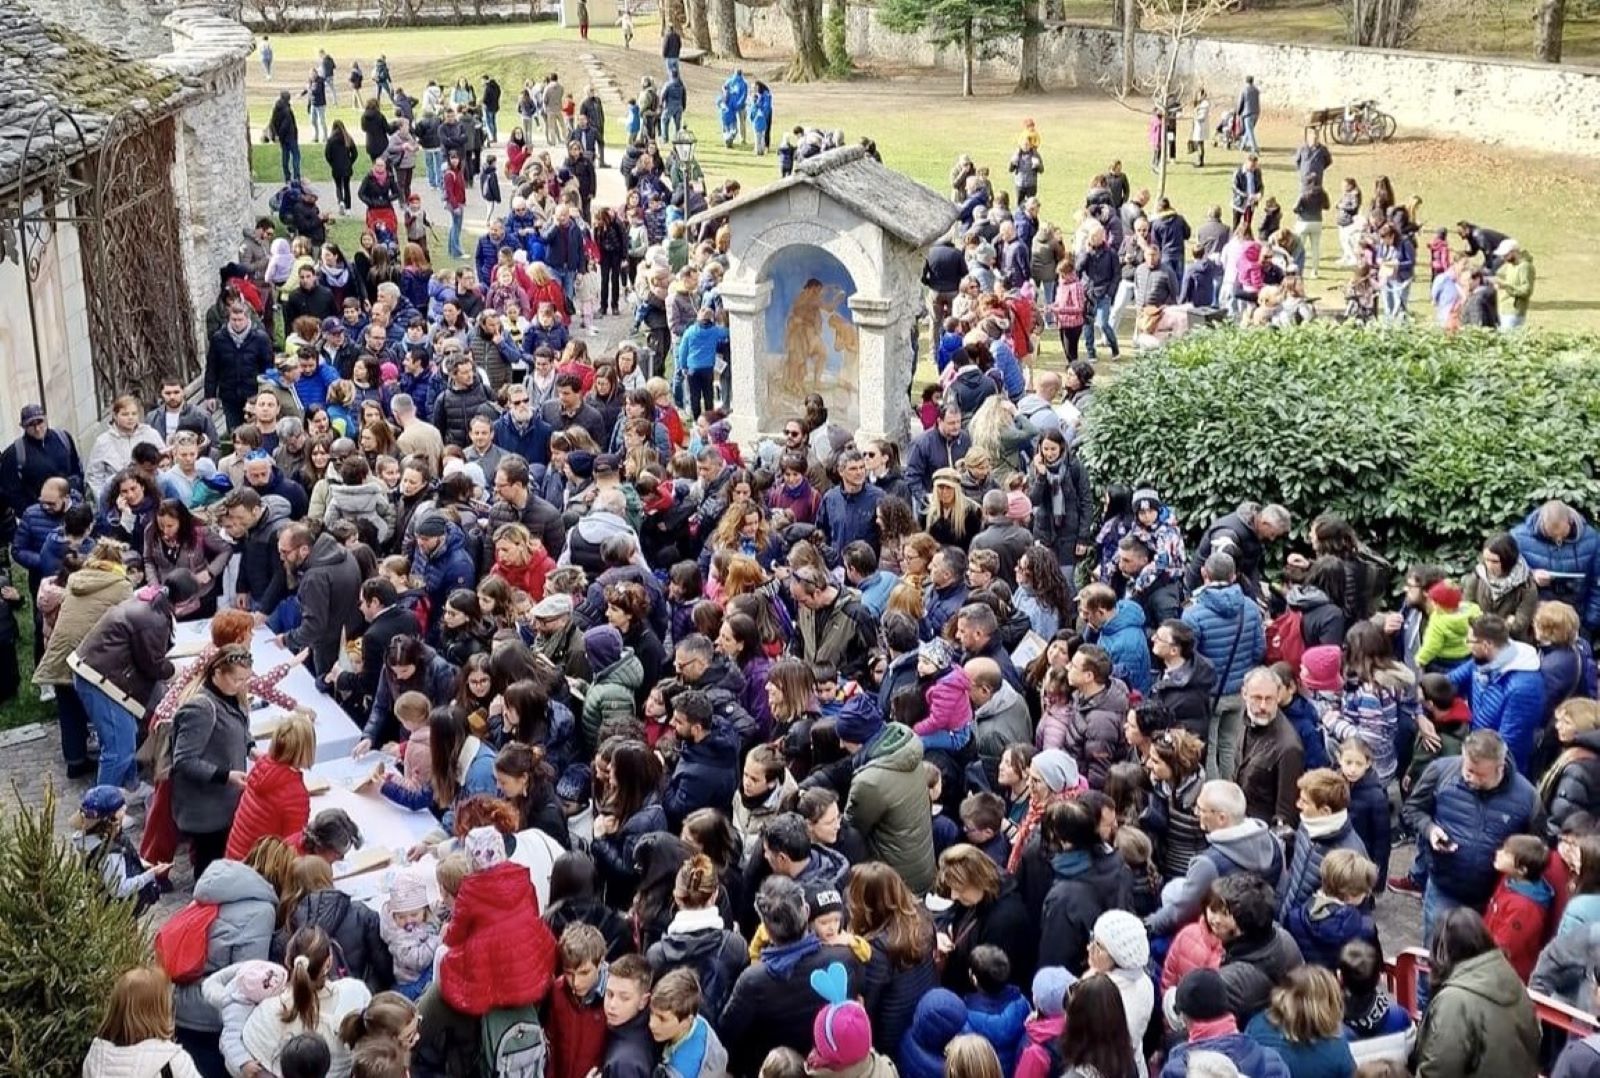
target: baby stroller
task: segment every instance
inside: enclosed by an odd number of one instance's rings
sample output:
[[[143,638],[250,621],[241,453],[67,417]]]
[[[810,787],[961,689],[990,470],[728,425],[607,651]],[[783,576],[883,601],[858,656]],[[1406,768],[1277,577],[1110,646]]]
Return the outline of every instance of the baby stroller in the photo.
[[[1242,121],[1234,110],[1229,110],[1223,116],[1216,128],[1213,144],[1227,150],[1237,149],[1242,144],[1243,126]]]

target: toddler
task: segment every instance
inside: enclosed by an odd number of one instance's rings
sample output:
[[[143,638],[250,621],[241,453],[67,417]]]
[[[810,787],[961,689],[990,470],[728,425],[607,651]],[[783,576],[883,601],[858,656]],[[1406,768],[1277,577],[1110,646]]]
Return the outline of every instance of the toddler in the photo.
[[[1041,137],[1036,127],[1034,119],[1030,117],[1023,120],[1023,127],[1020,140],[1023,148],[1031,152],[1035,152],[1039,150],[1042,143]]]
[[[1373,753],[1367,742],[1358,737],[1349,737],[1339,744],[1338,769],[1349,787],[1348,817],[1351,827],[1369,854],[1373,854],[1378,871],[1377,888],[1381,892],[1385,885],[1391,842],[1391,821],[1388,794],[1373,768]]]
[[[136,916],[150,908],[160,898],[160,884],[170,869],[170,864],[145,865],[132,841],[124,832],[126,805],[124,790],[112,785],[98,785],[86,792],[80,804],[71,841],[72,847],[81,854],[90,868],[98,871],[111,894],[118,899],[134,899]]]
[[[972,711],[969,693],[970,683],[964,668],[954,662],[954,653],[943,639],[934,639],[922,644],[918,650],[917,669],[920,681],[927,685],[924,695],[928,711],[927,717],[914,725],[914,732],[921,738],[925,751],[941,750],[954,753],[964,748],[973,736]]]
[[[431,707],[429,699],[421,692],[407,690],[394,701],[394,715],[408,734],[405,743],[386,746],[385,751],[401,758],[401,772],[385,772],[381,786],[382,795],[397,803],[407,804],[406,796],[431,785],[431,745],[428,720]]]
[[[1353,939],[1362,939],[1376,943],[1377,935],[1373,918],[1362,909],[1370,899],[1377,877],[1376,865],[1355,850],[1341,848],[1329,851],[1321,864],[1321,887],[1303,904],[1290,909],[1284,924],[1297,943],[1306,962],[1332,968],[1336,965],[1341,948]]]
[[[1044,967],[1035,974],[1032,984],[1033,1012],[1025,1024],[1025,1045],[1019,1057],[1014,1078],[1047,1078],[1051,1073],[1051,1046],[1061,1035],[1065,1022],[1064,1012],[1067,994],[1078,978],[1062,967]]]
[[[205,978],[202,984],[202,997],[220,1015],[222,1022],[219,1046],[230,1075],[238,1075],[243,1066],[254,1058],[244,1044],[243,1033],[246,1022],[260,1003],[281,994],[288,985],[287,969],[278,964],[262,960],[249,960],[228,965]]]
[[[1500,880],[1490,900],[1484,920],[1491,937],[1502,951],[1525,984],[1531,975],[1548,932],[1554,891],[1544,878],[1549,852],[1544,842],[1533,835],[1514,835],[1507,838],[1495,854],[1494,868],[1500,875]]]
[[[402,870],[395,874],[386,903],[380,913],[380,933],[393,958],[396,991],[412,1001],[417,1001],[432,981],[433,963],[440,944],[440,925],[431,908],[425,883],[413,872]]]
[[[1042,706],[1041,716],[1036,733],[1036,746],[1040,749],[1061,749],[1065,743],[1071,712],[1072,689],[1068,677],[1068,669],[1064,666],[1053,666],[1046,670],[1040,690]]]
[[[1461,588],[1447,580],[1441,580],[1429,587],[1426,593],[1428,616],[1421,643],[1415,657],[1416,667],[1427,672],[1445,673],[1470,656],[1467,637],[1470,622],[1482,612],[1477,605],[1463,599]]]

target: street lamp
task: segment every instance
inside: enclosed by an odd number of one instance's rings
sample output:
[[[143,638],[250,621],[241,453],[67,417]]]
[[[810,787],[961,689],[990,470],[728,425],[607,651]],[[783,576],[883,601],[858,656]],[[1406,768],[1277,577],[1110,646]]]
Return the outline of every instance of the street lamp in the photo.
[[[681,126],[671,141],[673,158],[678,172],[683,199],[682,213],[687,219],[689,204],[689,187],[695,168],[695,147],[697,139],[686,126]]]

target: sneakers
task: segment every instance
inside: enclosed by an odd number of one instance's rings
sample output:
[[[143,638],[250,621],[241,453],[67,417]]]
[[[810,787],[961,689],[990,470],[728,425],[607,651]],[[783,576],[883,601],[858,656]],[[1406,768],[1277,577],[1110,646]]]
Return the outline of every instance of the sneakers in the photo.
[[[55,686],[46,684],[39,687],[38,698],[41,702],[49,702],[55,700],[56,696]]]
[[[1421,899],[1425,889],[1408,875],[1390,877],[1388,881],[1388,889],[1395,893],[1407,895]]]

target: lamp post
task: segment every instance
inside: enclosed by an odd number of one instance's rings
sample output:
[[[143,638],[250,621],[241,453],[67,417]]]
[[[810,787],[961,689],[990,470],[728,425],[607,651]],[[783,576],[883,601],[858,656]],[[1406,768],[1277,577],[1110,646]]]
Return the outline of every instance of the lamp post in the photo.
[[[681,126],[671,141],[673,158],[679,177],[679,184],[682,194],[682,210],[686,220],[688,216],[689,188],[695,165],[695,154],[696,138],[686,126]]]

